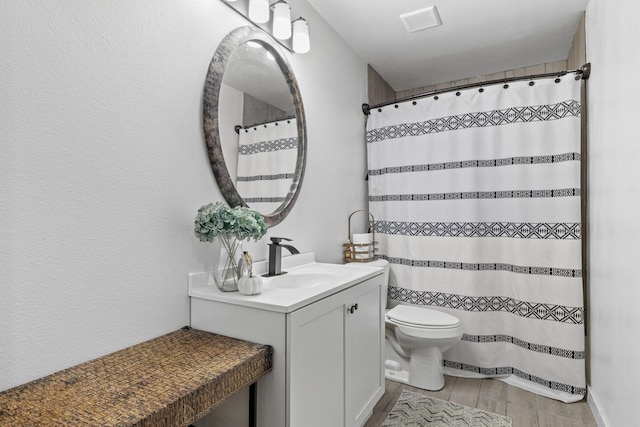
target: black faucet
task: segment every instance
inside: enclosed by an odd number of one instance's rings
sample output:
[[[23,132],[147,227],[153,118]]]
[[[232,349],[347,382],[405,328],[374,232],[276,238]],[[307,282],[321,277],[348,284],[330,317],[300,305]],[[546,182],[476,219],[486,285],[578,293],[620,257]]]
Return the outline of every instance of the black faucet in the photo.
[[[272,243],[268,244],[269,248],[268,273],[263,276],[269,277],[284,274],[287,272],[282,272],[281,268],[282,248],[286,248],[291,254],[299,254],[299,251],[294,247],[290,245],[279,243],[283,240],[289,241],[293,241],[288,238],[276,237],[271,237],[270,239]]]

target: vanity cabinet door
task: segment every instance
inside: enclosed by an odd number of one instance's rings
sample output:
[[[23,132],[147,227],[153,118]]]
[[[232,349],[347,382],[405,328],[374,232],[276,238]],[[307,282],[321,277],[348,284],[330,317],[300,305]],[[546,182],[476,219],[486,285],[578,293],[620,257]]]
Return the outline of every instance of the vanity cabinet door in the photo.
[[[381,276],[377,276],[353,288],[357,292],[346,306],[345,331],[345,427],[359,427],[363,425],[372,412],[373,408],[384,392],[384,325],[383,314]]]
[[[344,306],[338,293],[290,314],[288,323],[289,329],[287,348],[287,374],[289,385],[287,392],[289,427],[340,427],[344,425]]]
[[[382,277],[377,276],[290,314],[288,324],[288,400],[289,427],[359,427],[364,424],[384,391],[383,353],[384,349],[384,330],[382,298]]]

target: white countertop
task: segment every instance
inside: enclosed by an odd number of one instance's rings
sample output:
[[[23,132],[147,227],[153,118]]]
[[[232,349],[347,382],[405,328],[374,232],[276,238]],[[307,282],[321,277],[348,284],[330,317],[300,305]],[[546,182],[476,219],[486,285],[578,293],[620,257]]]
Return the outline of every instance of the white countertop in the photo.
[[[315,263],[315,253],[308,253],[282,257],[282,270],[287,272],[285,276],[263,277],[263,290],[260,294],[248,296],[237,292],[222,292],[215,286],[210,271],[189,274],[188,289],[188,295],[193,298],[197,298],[285,313],[289,313],[316,301],[343,290],[383,272],[383,268],[370,266],[365,263],[335,264],[321,263]],[[320,277],[324,276],[322,280],[317,281],[313,287],[295,286],[284,289],[279,288],[274,289],[269,286],[280,278],[288,283],[293,283],[297,280],[305,280],[309,277]],[[255,262],[253,267],[254,275],[261,275],[267,271],[267,261]]]

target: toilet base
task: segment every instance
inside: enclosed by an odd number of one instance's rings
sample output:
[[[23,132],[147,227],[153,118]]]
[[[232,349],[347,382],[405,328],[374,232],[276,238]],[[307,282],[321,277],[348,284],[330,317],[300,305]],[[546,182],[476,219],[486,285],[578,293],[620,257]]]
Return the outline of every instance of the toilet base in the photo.
[[[402,370],[398,371],[391,369],[385,368],[385,378],[392,381],[409,385],[419,388],[431,391],[437,391],[441,390],[444,386],[444,374],[441,380],[431,378],[431,382],[423,383],[419,385],[410,380],[410,372]]]
[[[393,381],[406,384],[409,384],[409,372],[401,370],[402,371],[398,371],[390,369],[385,369],[385,378],[390,380]]]
[[[442,364],[442,353],[438,347],[414,349],[412,353],[412,357],[408,360],[404,358],[398,357],[398,361],[388,358],[395,356],[387,352],[387,359],[385,363],[385,378],[394,381],[410,385],[419,388],[432,391],[436,391],[441,390],[444,386],[445,382]]]
[[[445,382],[444,378],[442,354],[439,348],[435,347],[413,349],[410,361],[410,366],[409,370],[410,374],[410,385],[420,388],[433,391],[441,390],[444,386]]]

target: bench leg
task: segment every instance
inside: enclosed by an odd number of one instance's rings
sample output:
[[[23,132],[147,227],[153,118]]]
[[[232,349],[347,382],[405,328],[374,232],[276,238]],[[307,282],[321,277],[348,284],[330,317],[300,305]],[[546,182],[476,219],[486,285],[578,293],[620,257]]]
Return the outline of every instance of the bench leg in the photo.
[[[258,424],[258,383],[256,382],[249,386],[249,427],[256,427]]]
[[[257,427],[257,382],[255,382],[250,385],[249,392],[249,427]],[[196,427],[193,425],[189,425],[189,427]]]
[[[249,427],[257,427],[257,382],[255,382],[250,385],[249,394]]]

